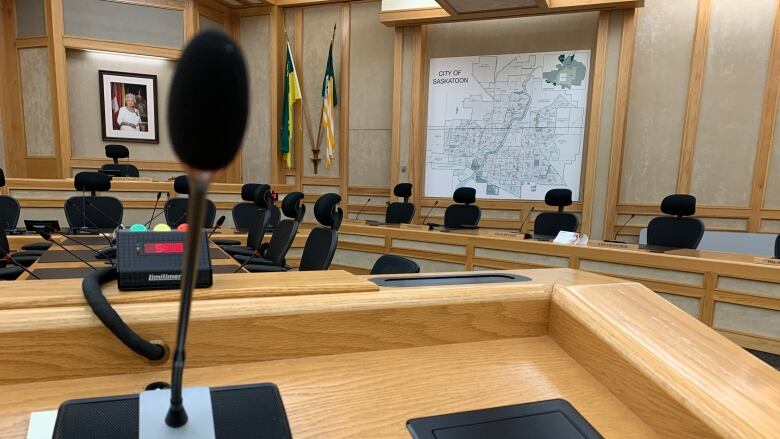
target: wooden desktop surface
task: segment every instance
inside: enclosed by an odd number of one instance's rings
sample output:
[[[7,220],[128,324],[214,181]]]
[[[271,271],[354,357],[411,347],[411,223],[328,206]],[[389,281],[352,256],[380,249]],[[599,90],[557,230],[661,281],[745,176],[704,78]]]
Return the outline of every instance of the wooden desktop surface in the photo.
[[[408,438],[404,423],[410,418],[555,398],[567,398],[605,437],[774,438],[780,429],[780,373],[639,284],[563,269],[517,271],[532,278],[532,282],[452,287],[392,288],[371,292],[202,300],[194,303],[185,384],[213,386],[272,381],[279,386],[295,437],[340,438],[355,437]],[[95,328],[95,318],[81,306],[0,310],[0,365],[6,385],[0,386],[0,438],[24,438],[30,411],[55,409],[64,399],[139,392],[149,382],[169,379],[168,365],[141,364],[124,349],[115,349],[111,334]],[[143,334],[158,333],[166,340],[172,338],[178,305],[175,301],[117,305],[118,313]],[[35,367],[49,378],[8,382]],[[23,332],[45,327],[35,343],[22,346]],[[55,378],[66,370],[73,378]],[[310,273],[284,273],[288,276],[306,276]]]

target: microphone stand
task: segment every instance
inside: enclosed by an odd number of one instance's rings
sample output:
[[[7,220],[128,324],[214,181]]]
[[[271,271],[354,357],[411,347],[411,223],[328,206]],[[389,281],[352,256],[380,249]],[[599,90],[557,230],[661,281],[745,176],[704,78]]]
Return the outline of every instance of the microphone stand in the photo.
[[[626,222],[618,228],[614,235],[614,239],[612,240],[605,240],[605,242],[623,244],[625,244],[625,242],[616,239],[618,238],[620,232],[629,224],[632,219],[636,217],[636,214],[632,214]]]
[[[199,258],[200,242],[202,238],[205,219],[206,195],[212,172],[189,169],[190,191],[188,210],[191,222],[187,232],[187,237],[185,243],[184,262],[181,280],[181,301],[178,324],[176,349],[173,358],[170,405],[165,421],[168,426],[174,428],[179,428],[187,424],[188,416],[184,407],[182,395],[183,385],[183,373],[185,365],[185,347],[192,301],[192,294],[197,274],[196,267]]]
[[[425,225],[426,223],[425,222],[432,211],[438,204],[438,202],[440,201],[436,200],[433,206],[431,206],[429,210],[423,219],[422,223]],[[427,224],[429,226],[429,230],[433,230],[434,227],[438,225],[435,224]]]
[[[356,214],[354,220],[358,220],[359,216],[360,215],[362,211],[371,200],[371,198],[369,197]]]
[[[107,259],[109,263],[113,266],[115,266],[115,264],[112,260],[111,258],[107,257],[104,253],[99,250],[97,250],[90,246],[82,242],[75,239],[71,236],[61,235],[63,234],[59,233],[60,235],[65,237],[65,238],[74,242],[79,245],[88,249],[94,252],[95,252],[96,256],[100,257],[101,256]]]
[[[54,240],[51,235],[46,232],[38,231],[38,234],[45,240],[52,243],[60,248],[65,251],[79,261],[85,264],[94,270],[98,269],[85,260],[74,253],[66,247],[59,243]]]
[[[12,264],[21,269],[27,273],[31,276],[39,280],[41,279],[31,271],[25,267],[20,263],[18,261],[14,260],[10,252],[6,249],[0,246],[0,250],[3,254],[1,259]]]
[[[157,207],[162,194],[161,192],[158,192],[156,198],[155,204],[153,208],[153,212],[152,213],[149,221],[143,224],[148,228],[151,223],[151,221],[153,221],[155,217],[156,207]]]
[[[530,210],[526,217],[521,224],[519,230],[519,232],[524,234],[524,239],[529,239],[533,236],[523,231],[526,224],[528,220],[529,220],[535,209],[535,206],[531,206]]]

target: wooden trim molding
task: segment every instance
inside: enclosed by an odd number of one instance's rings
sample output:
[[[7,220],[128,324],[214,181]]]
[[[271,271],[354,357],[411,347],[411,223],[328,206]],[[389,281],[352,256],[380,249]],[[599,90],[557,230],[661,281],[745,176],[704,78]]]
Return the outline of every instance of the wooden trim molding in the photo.
[[[696,28],[694,36],[687,102],[683,130],[683,134],[677,180],[677,193],[689,193],[693,168],[694,151],[699,123],[699,118],[707,53],[707,48],[712,7],[711,0],[699,0]]]
[[[404,28],[396,28],[394,38],[394,58],[392,116],[391,147],[390,197],[392,194],[392,190],[399,182],[399,176],[400,150],[401,148],[400,141],[402,103],[403,81],[403,62]]]
[[[3,143],[5,150],[5,172],[7,177],[26,177],[26,164],[24,159],[26,155],[24,121],[21,110],[22,106],[21,87],[18,58],[18,53],[15,43],[16,30],[15,1],[0,1],[0,50],[2,54],[0,58],[0,109],[2,113],[3,135]]]
[[[184,168],[180,162],[170,161],[132,160],[132,164],[142,171],[163,171],[184,172]],[[71,166],[75,169],[97,169],[104,164],[109,163],[110,159],[104,158],[76,157],[71,157]]]
[[[70,176],[71,172],[70,164],[71,152],[71,137],[69,111],[69,103],[67,83],[66,48],[64,41],[64,23],[63,0],[46,0],[47,27],[50,47],[49,57],[53,105],[52,112],[54,119],[55,156],[59,164],[58,178]]]
[[[339,80],[340,84],[339,109],[339,130],[340,134],[339,143],[339,162],[340,194],[343,200],[348,200],[349,168],[349,154],[350,126],[349,122],[350,102],[350,59],[351,37],[351,8],[350,4],[344,3],[341,8],[342,15],[341,26],[341,67],[340,71],[341,77]],[[349,207],[348,203],[343,203],[346,215],[349,215]]]
[[[42,47],[48,47],[49,43],[49,39],[46,35],[41,37],[33,37],[17,38],[15,41],[15,45],[17,49],[35,48]]]
[[[156,57],[170,59],[178,59],[181,55],[182,50],[177,48],[133,43],[129,43],[117,41],[105,40],[94,38],[70,36],[62,36],[62,42],[67,49],[91,50],[121,53],[125,54]]]
[[[581,218],[581,227],[582,233],[590,234],[592,226],[593,204],[595,192],[596,172],[598,157],[598,146],[602,113],[604,82],[607,56],[610,13],[605,11],[600,11],[597,30],[595,58],[593,66],[593,72],[588,129],[588,135],[586,145],[584,189],[583,198],[583,210]]]
[[[604,237],[613,237],[614,227],[617,216],[616,209],[619,201],[622,166],[630,93],[631,78],[635,45],[637,19],[635,10],[626,10],[624,16],[618,69],[617,88],[613,124],[610,163],[608,179],[606,209],[604,232]]]

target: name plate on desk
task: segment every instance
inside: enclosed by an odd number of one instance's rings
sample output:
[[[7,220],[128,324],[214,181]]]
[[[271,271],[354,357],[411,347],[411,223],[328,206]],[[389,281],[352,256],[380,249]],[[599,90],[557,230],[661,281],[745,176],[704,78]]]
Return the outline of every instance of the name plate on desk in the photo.
[[[509,231],[481,231],[480,236],[495,237],[515,239],[525,239],[525,235],[517,232]]]
[[[425,225],[413,224],[400,224],[400,228],[402,229],[417,230],[427,231],[429,230],[429,226]]]
[[[364,220],[345,219],[342,222],[342,224],[363,225],[366,225],[366,221]]]
[[[639,250],[639,244],[620,243],[600,241],[589,241],[587,245],[590,247],[605,248],[615,249],[632,250]]]
[[[780,259],[763,257],[754,257],[753,262],[757,264],[767,265],[771,265],[775,266],[780,267]]]

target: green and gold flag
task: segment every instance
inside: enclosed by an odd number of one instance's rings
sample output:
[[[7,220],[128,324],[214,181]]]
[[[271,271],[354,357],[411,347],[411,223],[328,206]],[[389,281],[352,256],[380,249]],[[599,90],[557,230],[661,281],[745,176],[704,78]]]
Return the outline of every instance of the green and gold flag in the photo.
[[[288,169],[292,169],[293,136],[294,130],[293,110],[295,102],[302,98],[298,79],[293,60],[292,52],[288,40],[287,42],[286,67],[284,81],[284,103],[281,124],[281,130],[279,146],[281,155]]]
[[[322,89],[323,103],[321,125],[325,130],[326,135],[325,162],[326,167],[330,167],[336,151],[335,128],[334,109],[338,104],[333,63],[333,41],[331,41]]]

